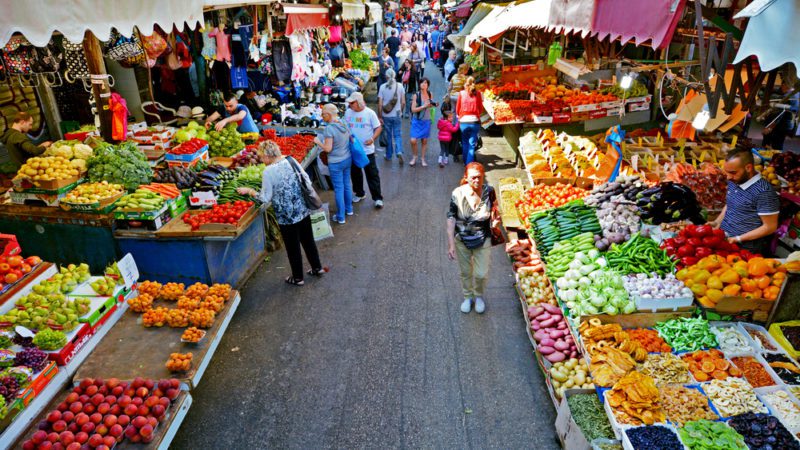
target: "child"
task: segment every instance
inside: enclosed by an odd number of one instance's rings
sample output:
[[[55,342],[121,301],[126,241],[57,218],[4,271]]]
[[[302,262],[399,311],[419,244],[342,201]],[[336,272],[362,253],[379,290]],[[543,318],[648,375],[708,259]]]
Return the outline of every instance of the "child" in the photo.
[[[453,113],[449,102],[443,102],[441,109],[442,115],[437,124],[438,131],[438,137],[440,145],[439,167],[442,168],[449,163],[448,156],[453,135],[459,128],[458,122],[453,120]]]

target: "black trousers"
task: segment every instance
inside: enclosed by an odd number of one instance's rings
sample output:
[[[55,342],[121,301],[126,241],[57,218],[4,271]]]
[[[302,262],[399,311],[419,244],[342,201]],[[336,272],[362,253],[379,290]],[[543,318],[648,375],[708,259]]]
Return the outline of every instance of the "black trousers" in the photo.
[[[370,163],[362,169],[353,164],[351,168],[351,177],[354,194],[359,197],[365,197],[365,192],[363,183],[364,173],[366,175],[367,182],[373,201],[382,200],[379,171],[376,162],[375,153],[371,153],[373,154],[367,155]]]
[[[292,271],[292,275],[295,280],[303,280],[304,276],[302,257],[301,250],[301,245],[312,268],[318,270],[322,268],[312,229],[310,216],[307,216],[298,223],[287,225],[279,225]]]

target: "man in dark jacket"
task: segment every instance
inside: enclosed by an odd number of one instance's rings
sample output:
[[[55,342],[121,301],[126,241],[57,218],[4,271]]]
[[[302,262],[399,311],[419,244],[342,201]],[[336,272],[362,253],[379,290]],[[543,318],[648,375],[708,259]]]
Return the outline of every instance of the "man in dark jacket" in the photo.
[[[10,127],[0,136],[0,140],[6,147],[8,151],[10,162],[18,169],[26,162],[28,158],[42,154],[51,143],[50,140],[39,145],[34,144],[26,134],[32,129],[33,123],[33,119],[31,115],[26,112],[19,112],[15,117],[14,121]]]

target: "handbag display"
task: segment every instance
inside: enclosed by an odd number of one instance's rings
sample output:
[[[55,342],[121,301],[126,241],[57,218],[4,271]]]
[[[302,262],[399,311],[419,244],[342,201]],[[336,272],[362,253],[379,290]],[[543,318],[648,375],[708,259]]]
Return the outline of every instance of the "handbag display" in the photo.
[[[320,209],[322,206],[322,201],[312,185],[310,180],[307,176],[303,174],[303,170],[299,163],[293,157],[288,157],[290,165],[291,165],[297,177],[306,206],[312,211]]]
[[[23,75],[31,73],[31,61],[33,57],[33,47],[27,39],[21,36],[13,36],[3,48],[1,54],[6,71],[10,75]]]
[[[51,39],[45,47],[34,47],[32,58],[30,62],[31,70],[36,73],[41,73],[56,72],[59,70],[63,56],[63,51]]]
[[[124,36],[115,30],[111,32],[111,37],[106,44],[106,53],[109,58],[118,62],[125,67],[132,67],[146,62],[146,54],[143,46],[138,36],[138,32],[134,29],[130,38]]]

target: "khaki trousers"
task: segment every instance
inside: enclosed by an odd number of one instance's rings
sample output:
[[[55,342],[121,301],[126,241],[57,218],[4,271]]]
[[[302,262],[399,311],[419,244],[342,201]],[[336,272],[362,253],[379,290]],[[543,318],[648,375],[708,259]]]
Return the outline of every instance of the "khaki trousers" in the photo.
[[[458,239],[456,239],[456,251],[461,277],[463,297],[468,298],[483,297],[485,287],[488,276],[491,244],[488,238],[483,246],[474,250],[467,249],[465,245]]]

